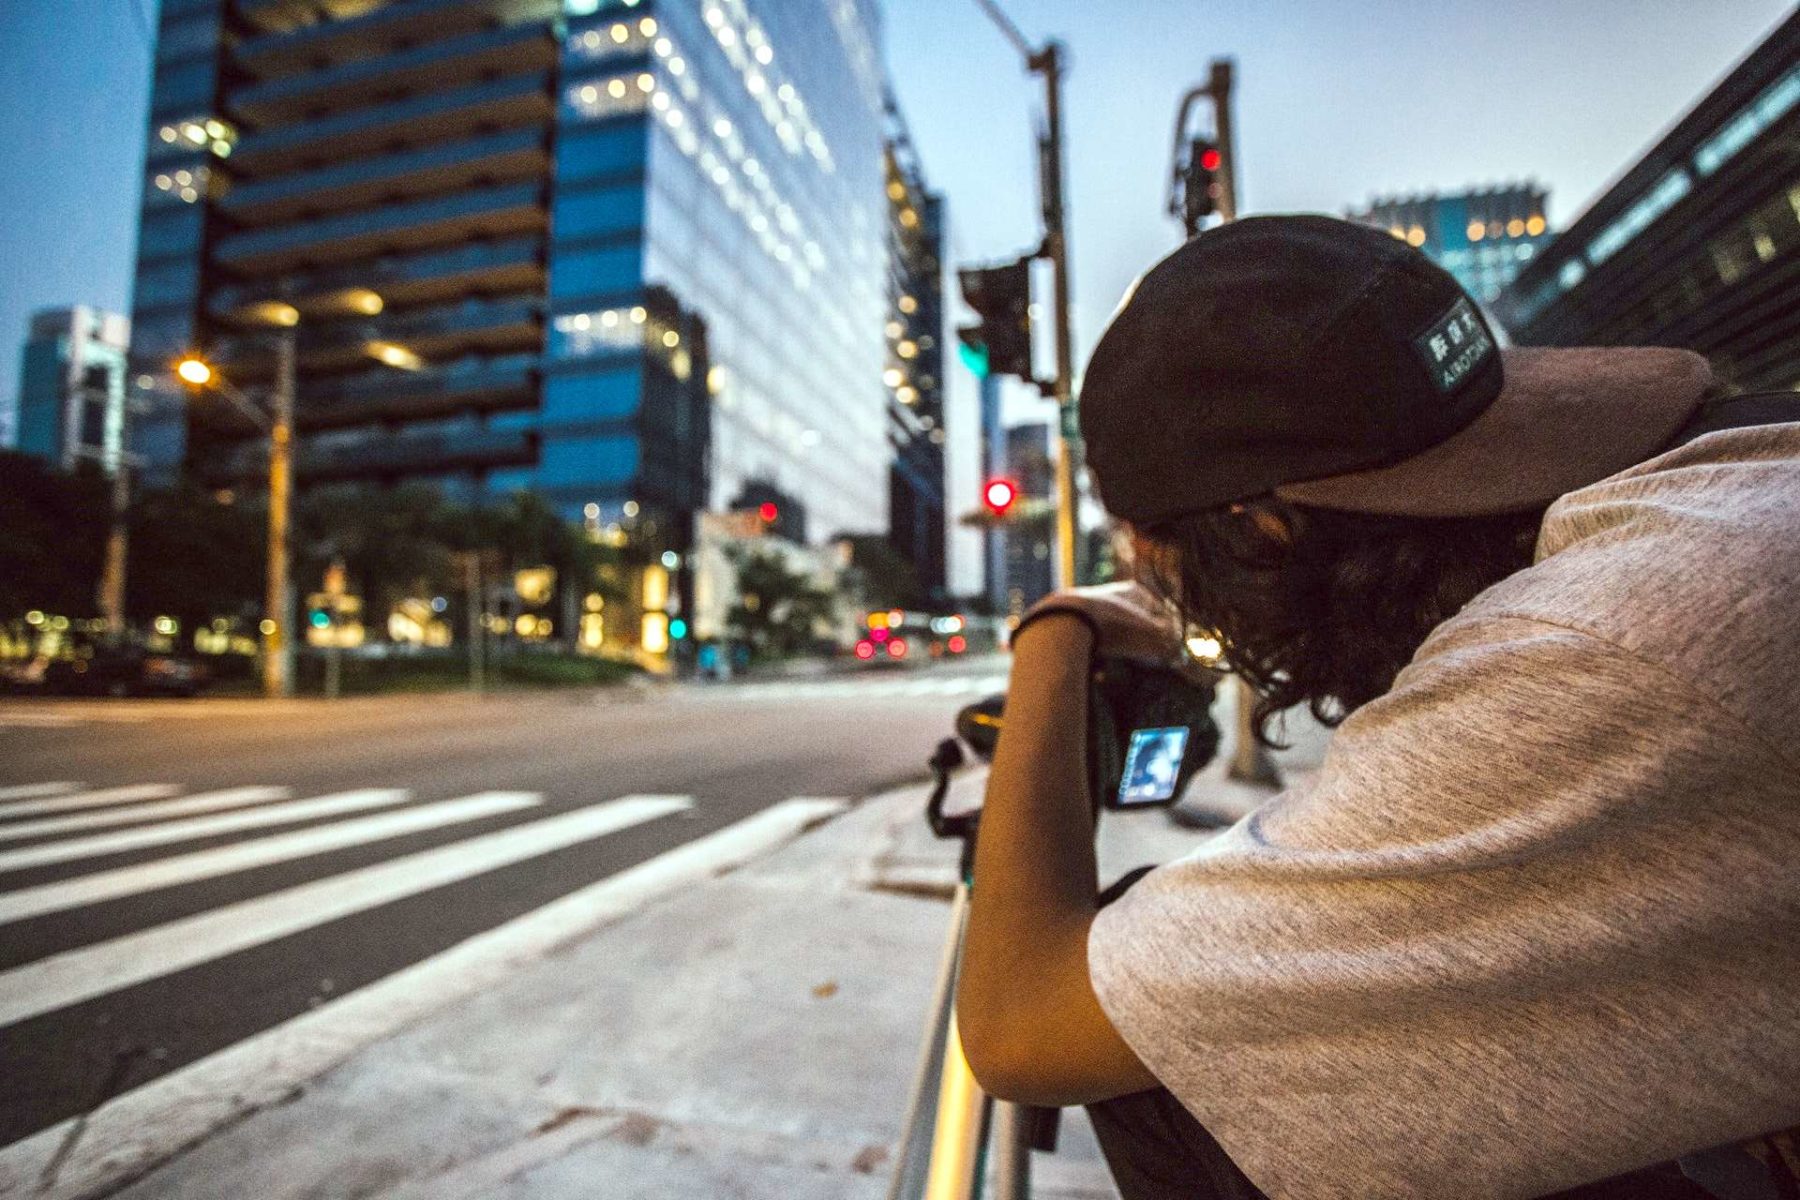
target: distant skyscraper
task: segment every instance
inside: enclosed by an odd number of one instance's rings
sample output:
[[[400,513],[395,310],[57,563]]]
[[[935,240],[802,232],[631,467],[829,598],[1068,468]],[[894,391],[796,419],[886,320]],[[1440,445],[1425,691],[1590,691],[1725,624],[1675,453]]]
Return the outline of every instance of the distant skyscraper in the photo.
[[[32,318],[21,358],[16,425],[16,448],[68,471],[84,460],[96,462],[108,473],[116,470],[125,444],[129,384],[126,358],[130,324],[125,317],[81,306],[40,312]]]
[[[1367,209],[1349,214],[1350,219],[1385,229],[1420,249],[1455,277],[1470,294],[1483,303],[1491,303],[1551,238],[1545,214],[1547,193],[1537,186],[1522,185],[1452,194],[1376,199]]]
[[[890,97],[886,168],[891,262],[890,311],[887,327],[889,359],[885,380],[890,394],[888,436],[893,448],[889,491],[890,537],[896,549],[913,564],[920,584],[927,595],[942,602],[946,592],[946,542],[944,390],[944,281],[945,209],[943,197],[930,191],[901,116]]]
[[[1017,616],[1054,589],[1053,526],[1047,522],[1036,523],[1015,522],[1005,527],[1006,613]],[[1008,477],[1017,485],[1019,497],[1054,503],[1056,486],[1050,424],[1030,423],[1011,427],[1005,431]]]
[[[869,0],[162,0],[134,309],[137,369],[161,375],[174,353],[198,348],[248,391],[271,375],[270,331],[298,327],[297,469],[300,482],[428,480],[465,499],[531,489],[561,509],[657,550],[685,551],[698,509],[723,506],[754,478],[801,498],[819,534],[882,529],[887,520],[882,331],[888,300],[878,12]],[[160,421],[146,447],[157,461],[221,485],[261,470],[260,435],[204,395]]]

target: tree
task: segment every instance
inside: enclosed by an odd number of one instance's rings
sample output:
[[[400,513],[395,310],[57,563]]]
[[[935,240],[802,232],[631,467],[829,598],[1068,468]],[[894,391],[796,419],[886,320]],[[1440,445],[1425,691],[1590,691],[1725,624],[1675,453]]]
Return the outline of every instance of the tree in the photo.
[[[402,598],[444,590],[453,583],[448,530],[456,526],[459,511],[447,506],[437,488],[418,483],[392,488],[349,486],[313,489],[300,503],[296,524],[299,535],[295,542],[297,590],[303,594],[319,586],[329,563],[340,559],[364,604],[364,619],[376,630],[384,629],[386,615]]]
[[[88,466],[72,474],[59,471],[33,456],[0,450],[0,620],[16,618],[34,609],[80,617],[97,612],[96,588],[101,570],[110,516],[110,484],[99,472]]]
[[[142,624],[162,615],[174,616],[189,631],[217,616],[232,614],[252,621],[260,616],[265,593],[267,532],[266,508],[257,503],[227,503],[198,488],[187,486],[143,493],[131,510],[127,560],[127,615]]]
[[[727,552],[738,577],[738,602],[728,612],[727,623],[733,635],[747,644],[755,657],[766,660],[789,657],[811,648],[817,640],[817,627],[832,617],[834,599],[831,593],[814,586],[808,578],[790,569],[780,554],[767,551],[735,548]]]
[[[857,574],[864,604],[873,609],[902,609],[923,607],[925,598],[914,564],[900,553],[884,535],[847,535],[838,540],[849,545],[851,552],[851,567]]]

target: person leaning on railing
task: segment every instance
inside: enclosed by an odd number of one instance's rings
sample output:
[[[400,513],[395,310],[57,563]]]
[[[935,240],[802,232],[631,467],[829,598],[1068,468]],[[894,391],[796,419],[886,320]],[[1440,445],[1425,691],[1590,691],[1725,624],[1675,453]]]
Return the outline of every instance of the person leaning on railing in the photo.
[[[1661,348],[1505,349],[1451,277],[1386,233],[1319,216],[1249,218],[1201,235],[1146,274],[1106,332],[1085,375],[1081,423],[1100,496],[1134,539],[1142,588],[1059,594],[1029,613],[1019,632],[1005,726],[988,789],[957,1008],[964,1047],[979,1081],[998,1097],[1045,1105],[1086,1104],[1126,1200],[1156,1197],[1646,1198],[1796,1196],[1790,1129],[1800,1116],[1800,679],[1800,396],[1727,396],[1699,355]],[[1258,733],[1297,703],[1340,726],[1319,774],[1099,907],[1083,756],[1085,681],[1095,654],[1171,654],[1183,626],[1217,632],[1228,664],[1256,689]]]

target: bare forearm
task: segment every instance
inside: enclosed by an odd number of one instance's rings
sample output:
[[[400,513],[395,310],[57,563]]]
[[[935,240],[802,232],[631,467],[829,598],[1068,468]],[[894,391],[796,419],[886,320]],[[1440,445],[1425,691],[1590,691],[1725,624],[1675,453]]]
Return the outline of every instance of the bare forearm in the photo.
[[[1006,1098],[1046,1104],[1084,1103],[1155,1083],[1110,1026],[1093,992],[1087,969],[1086,939],[1096,908],[1097,878],[1093,844],[1093,810],[1086,784],[1086,711],[1091,633],[1075,618],[1053,615],[1030,627],[1018,645],[1005,720],[984,808],[958,1005],[964,1045],[983,1085]]]

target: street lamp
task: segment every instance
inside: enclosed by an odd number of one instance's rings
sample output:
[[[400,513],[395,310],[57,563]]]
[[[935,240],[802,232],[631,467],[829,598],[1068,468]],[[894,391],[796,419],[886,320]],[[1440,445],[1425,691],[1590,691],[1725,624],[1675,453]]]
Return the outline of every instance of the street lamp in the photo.
[[[295,336],[290,326],[276,337],[276,374],[271,399],[271,412],[265,412],[198,355],[187,354],[174,365],[176,376],[191,387],[214,390],[269,436],[269,530],[264,621],[260,625],[264,645],[263,676],[265,694],[273,698],[293,694],[292,643],[289,627],[289,532],[291,501],[291,452],[295,373]]]
[[[176,366],[176,372],[183,381],[193,386],[204,387],[213,381],[214,373],[210,365],[197,357],[189,356],[179,361]]]

